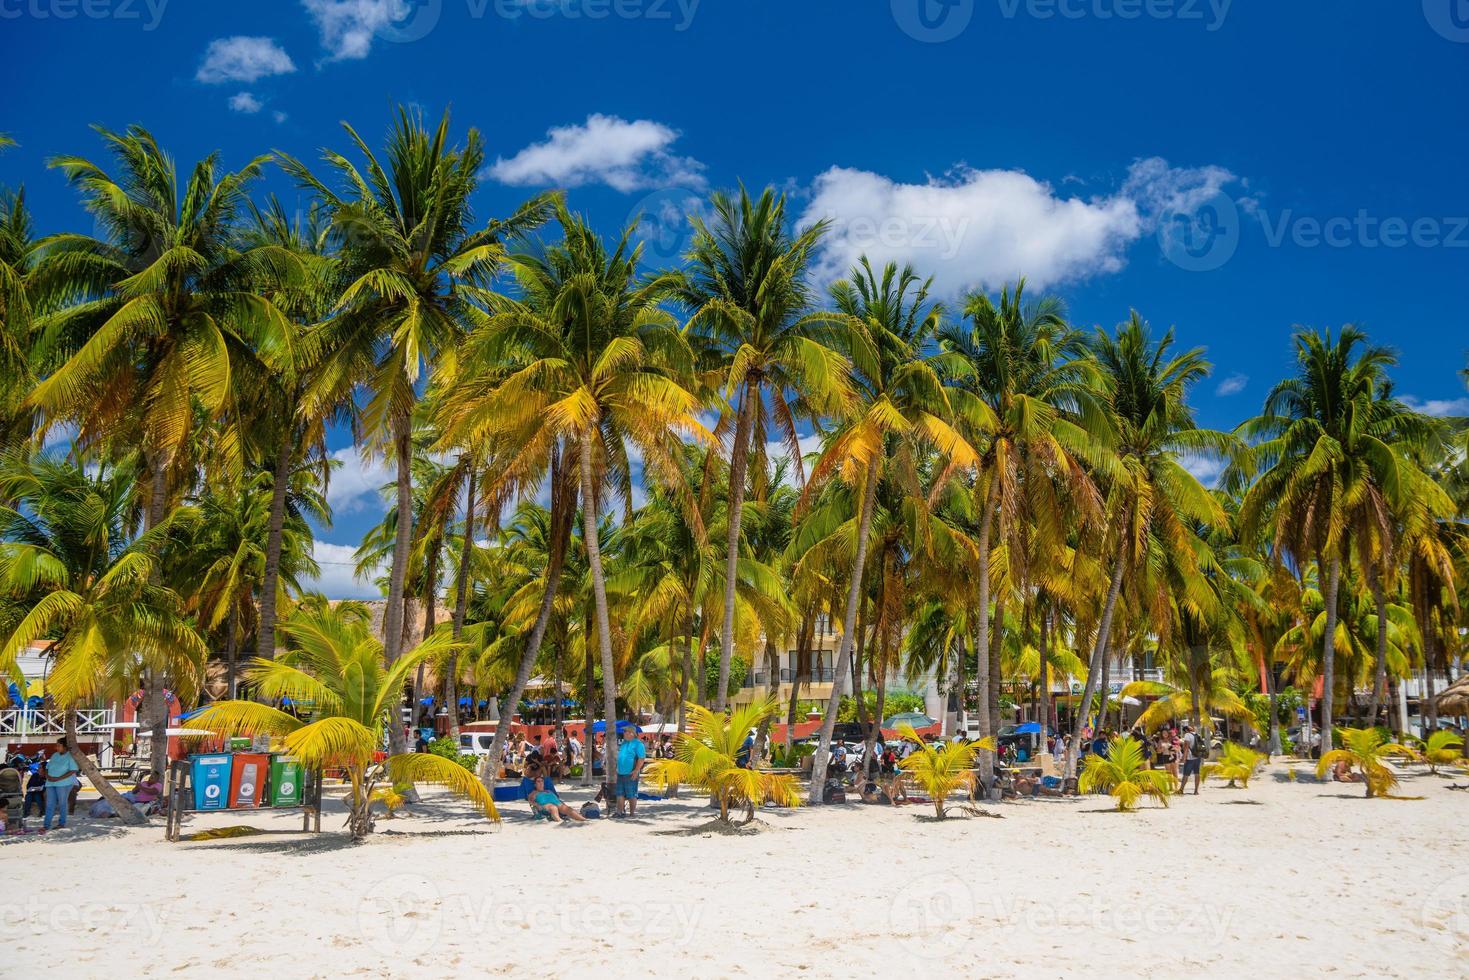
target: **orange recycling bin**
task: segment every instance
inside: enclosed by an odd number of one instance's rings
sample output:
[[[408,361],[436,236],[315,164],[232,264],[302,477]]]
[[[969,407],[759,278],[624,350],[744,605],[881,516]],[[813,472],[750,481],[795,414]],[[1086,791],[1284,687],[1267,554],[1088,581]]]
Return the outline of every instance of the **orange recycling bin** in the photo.
[[[234,753],[232,759],[229,808],[255,808],[261,806],[265,798],[266,781],[269,769],[269,758],[267,754]]]

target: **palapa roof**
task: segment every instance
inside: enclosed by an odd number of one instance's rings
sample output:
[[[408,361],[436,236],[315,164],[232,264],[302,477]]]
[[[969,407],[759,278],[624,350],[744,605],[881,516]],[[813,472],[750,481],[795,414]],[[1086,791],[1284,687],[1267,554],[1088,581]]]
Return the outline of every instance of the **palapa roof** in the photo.
[[[1469,714],[1469,674],[1465,674],[1435,697],[1434,702],[1439,714],[1458,715]]]

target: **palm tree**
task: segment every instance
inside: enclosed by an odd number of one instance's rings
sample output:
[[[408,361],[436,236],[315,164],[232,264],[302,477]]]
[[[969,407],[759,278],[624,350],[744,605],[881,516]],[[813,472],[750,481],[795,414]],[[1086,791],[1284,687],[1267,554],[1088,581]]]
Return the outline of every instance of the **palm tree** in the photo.
[[[1248,788],[1248,783],[1268,757],[1264,754],[1234,742],[1225,742],[1219,762],[1202,765],[1201,773],[1202,779],[1219,778],[1227,780],[1226,788],[1235,788],[1237,782],[1240,788]]]
[[[993,733],[998,721],[992,714],[998,689],[998,664],[992,664],[990,615],[994,524],[998,518],[1006,553],[1020,562],[1030,547],[1052,551],[1064,547],[1069,516],[1089,524],[1100,516],[1100,499],[1086,465],[1097,459],[1107,428],[1081,335],[1066,324],[1061,301],[1049,295],[1028,303],[1023,279],[1014,289],[1004,288],[997,303],[983,292],[972,293],[965,301],[964,322],[948,325],[939,334],[943,352],[938,362],[955,390],[955,404],[966,435],[980,453],[974,484],[977,538],[982,559],[975,570],[975,638],[981,734]],[[1034,528],[1034,544],[1028,547],[1025,537]]]
[[[1175,783],[1174,778],[1168,771],[1148,768],[1144,758],[1141,743],[1129,735],[1111,739],[1108,752],[1105,756],[1095,753],[1088,755],[1079,777],[1078,788],[1083,795],[1103,790],[1116,798],[1118,812],[1129,812],[1136,809],[1138,801],[1144,796],[1150,796],[1168,807]]]
[[[1342,747],[1334,750],[1324,750],[1319,760],[1316,774],[1318,779],[1324,778],[1327,772],[1342,763],[1362,774],[1366,798],[1387,797],[1398,786],[1399,780],[1386,761],[1393,756],[1412,758],[1415,754],[1411,747],[1391,741],[1385,730],[1375,727],[1342,729]],[[1323,746],[1329,737],[1323,731]]]
[[[395,787],[419,782],[438,783],[469,799],[492,820],[499,820],[491,794],[469,770],[448,758],[429,753],[395,753],[378,763],[373,760],[384,738],[384,728],[395,728],[404,681],[419,661],[443,655],[452,645],[447,634],[436,635],[389,664],[383,654],[383,643],[372,636],[364,606],[347,604],[330,609],[301,609],[281,624],[290,648],[276,660],[256,658],[245,679],[257,695],[267,699],[285,698],[313,706],[305,721],[269,705],[247,700],[216,701],[197,716],[197,723],[220,734],[269,735],[281,738],[287,751],[313,770],[331,767],[345,770],[350,787],[348,827],[354,842],[365,838],[373,829],[372,805],[380,783]]]
[[[775,698],[763,698],[727,714],[714,712],[698,704],[690,704],[691,732],[678,734],[675,743],[675,759],[651,762],[644,772],[654,786],[688,785],[709,793],[719,809],[718,822],[731,824],[731,810],[737,807],[745,808],[745,824],[753,820],[756,809],[768,802],[780,806],[793,807],[801,804],[795,777],[740,765],[739,758],[748,732],[766,723],[778,714],[781,705]]]
[[[12,454],[0,461],[0,499],[17,501],[17,507],[0,506],[0,593],[18,616],[0,645],[0,672],[13,676],[18,658],[36,640],[50,638],[53,663],[47,678],[47,692],[64,712],[66,732],[72,746],[77,745],[76,707],[101,699],[123,700],[135,689],[140,675],[151,670],[171,677],[179,697],[189,699],[200,685],[207,648],[186,620],[180,596],[156,582],[157,548],[171,529],[168,521],[132,542],[127,539],[135,504],[136,474],[127,465],[90,476],[80,467],[41,456],[31,459]],[[81,771],[124,821],[146,822],[83,753],[76,753]]]
[[[471,128],[462,147],[450,145],[448,112],[431,131],[420,115],[400,106],[382,161],[350,125],[343,128],[367,166],[365,175],[343,155],[327,151],[324,157],[344,189],[336,192],[295,159],[281,154],[284,169],[324,202],[339,251],[344,288],[328,320],[313,334],[305,356],[314,374],[303,405],[307,414],[318,414],[360,386],[368,396],[355,427],[369,449],[387,452],[396,462],[396,504],[399,515],[412,514],[412,419],[420,382],[429,366],[451,362],[457,343],[479,312],[474,302],[493,279],[503,256],[502,240],[542,222],[550,199],[534,198],[509,219],[475,231],[470,201],[485,157],[480,135]],[[413,533],[412,521],[400,520],[397,526],[384,622],[384,655],[391,664],[401,650],[406,576]],[[396,724],[389,731],[396,752],[404,737]]]
[[[742,187],[737,200],[719,192],[711,197],[712,218],[691,217],[695,230],[687,270],[676,293],[694,312],[688,329],[718,357],[725,397],[733,404],[734,430],[730,451],[725,592],[720,637],[720,665],[714,707],[722,711],[728,703],[729,671],[733,649],[737,575],[748,464],[753,453],[757,464],[754,475],[757,494],[763,495],[766,434],[772,426],[785,443],[799,474],[801,466],[797,418],[802,414],[830,414],[844,410],[850,398],[844,359],[834,351],[839,320],[812,310],[807,270],[826,225],[818,222],[795,236],[788,231],[784,197],[767,188],[756,201]]]
[[[25,399],[33,383],[31,355],[34,344],[34,307],[40,298],[36,272],[42,253],[41,242],[36,238],[32,219],[26,204],[23,188],[15,191],[0,187],[0,393],[0,451],[20,445],[31,437],[34,413],[26,408]]]
[[[506,463],[489,488],[535,482],[559,452],[560,465],[577,465],[584,539],[591,574],[606,723],[611,727],[616,717],[616,680],[598,517],[608,487],[628,502],[632,495],[629,444],[637,450],[648,473],[671,491],[695,522],[698,516],[678,462],[683,451],[679,433],[711,438],[696,416],[700,402],[690,390],[692,355],[674,320],[659,304],[671,285],[667,275],[644,280],[638,274],[639,247],[630,246],[632,227],[625,230],[611,253],[586,223],[558,203],[554,210],[564,238],[560,245],[517,252],[508,258],[523,298],[501,301],[467,356],[458,384],[444,396],[445,438],[453,443],[489,445]],[[549,616],[554,584],[548,575],[546,599],[521,664],[534,661]],[[614,739],[606,740],[608,774],[613,772]],[[483,364],[482,375],[467,365]]]
[[[1365,333],[1348,325],[1337,335],[1301,329],[1294,337],[1297,374],[1278,383],[1267,396],[1261,415],[1242,424],[1237,431],[1252,445],[1239,464],[1226,472],[1226,480],[1236,486],[1254,477],[1241,502],[1240,530],[1247,540],[1261,535],[1268,519],[1273,553],[1282,558],[1289,555],[1299,567],[1315,560],[1322,571],[1326,615],[1322,645],[1321,733],[1323,755],[1331,750],[1339,589],[1345,563],[1350,560],[1349,537],[1353,529],[1373,528],[1381,541],[1391,537],[1391,511],[1403,507],[1403,459],[1394,442],[1425,438],[1423,422],[1394,399],[1383,397],[1387,370],[1397,359],[1388,348],[1368,345]]]
[[[73,419],[79,423],[76,445],[88,449],[106,440],[140,449],[144,463],[144,530],[161,525],[169,503],[195,468],[188,456],[200,419],[216,419],[221,425],[211,446],[227,474],[237,475],[241,466],[237,372],[262,353],[280,350],[288,329],[284,315],[257,289],[262,280],[294,276],[291,256],[273,245],[245,246],[235,227],[249,186],[259,175],[265,158],[253,160],[238,172],[219,172],[214,154],[197,163],[181,190],[173,162],[146,130],[136,125],[121,133],[97,129],[119,166],[116,177],[84,158],[67,156],[52,159],[81,194],[103,237],[64,233],[48,238],[45,275],[65,279],[69,303],[39,320],[38,367],[48,372],[28,398],[50,420]],[[153,767],[165,765],[167,716],[161,678],[149,678],[147,707],[153,723]]]
[[[898,763],[904,771],[911,773],[918,784],[934,803],[936,819],[945,819],[947,798],[956,790],[964,789],[972,795],[975,789],[976,774],[973,770],[974,761],[981,751],[993,753],[997,744],[993,735],[968,743],[953,742],[940,749],[931,746],[907,723],[899,727],[900,738],[916,743],[918,749]]]
[[[1221,455],[1232,451],[1232,440],[1225,434],[1198,428],[1186,399],[1191,386],[1208,375],[1209,365],[1199,348],[1174,355],[1172,329],[1155,341],[1137,312],[1111,336],[1099,330],[1092,346],[1115,433],[1116,459],[1108,478],[1106,512],[1112,540],[1105,544],[1112,555],[1111,581],[1100,619],[1081,705],[1091,705],[1109,648],[1113,619],[1127,569],[1142,570],[1147,564],[1165,561],[1183,592],[1184,607],[1206,619],[1215,613],[1218,599],[1208,588],[1204,573],[1214,559],[1196,532],[1198,526],[1215,527],[1228,523],[1222,506],[1179,461],[1179,454]],[[1081,739],[1075,738],[1068,751],[1067,772],[1074,772]]]
[[[847,280],[833,286],[833,296],[847,326],[842,338],[853,367],[857,404],[823,451],[803,492],[803,503],[816,494],[839,472],[846,487],[862,488],[854,527],[856,542],[847,581],[847,600],[833,683],[813,767],[810,798],[818,804],[822,798],[830,746],[854,642],[874,510],[885,458],[899,483],[914,478],[916,457],[924,452],[937,452],[945,465],[956,470],[975,465],[975,451],[952,425],[953,411],[948,393],[931,363],[923,357],[925,343],[934,335],[943,311],[927,301],[930,282],[921,282],[912,269],[887,265],[879,278],[864,259]]]

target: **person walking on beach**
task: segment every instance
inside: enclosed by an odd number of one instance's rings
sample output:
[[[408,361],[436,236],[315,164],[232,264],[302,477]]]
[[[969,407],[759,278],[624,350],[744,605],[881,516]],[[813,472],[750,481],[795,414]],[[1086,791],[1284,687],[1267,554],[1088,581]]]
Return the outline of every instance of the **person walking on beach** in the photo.
[[[45,806],[43,829],[50,830],[56,817],[58,829],[66,826],[72,788],[80,785],[76,775],[79,768],[66,736],[57,739],[55,749],[45,764]]]
[[[646,749],[634,726],[629,724],[619,733],[621,738],[617,759],[616,804],[614,816],[619,817],[624,815],[624,804],[626,804],[628,817],[635,816],[638,794],[638,780],[646,759]]]
[[[1178,795],[1183,795],[1189,775],[1193,775],[1194,783],[1193,795],[1199,795],[1202,761],[1207,752],[1201,735],[1197,733],[1192,725],[1186,725],[1182,743],[1184,758],[1182,776],[1179,783]]]

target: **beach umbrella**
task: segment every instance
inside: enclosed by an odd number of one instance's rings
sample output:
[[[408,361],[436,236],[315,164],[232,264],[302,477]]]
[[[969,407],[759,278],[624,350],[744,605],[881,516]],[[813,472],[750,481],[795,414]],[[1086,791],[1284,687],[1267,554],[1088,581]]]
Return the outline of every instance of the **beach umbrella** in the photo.
[[[1039,734],[1042,730],[1039,723],[1032,722],[1028,722],[1019,725],[1014,730],[1016,734]]]
[[[606,724],[605,720],[598,720],[592,724],[589,730],[593,733],[605,733],[606,729]],[[632,724],[624,720],[618,719],[615,727],[617,734],[623,731]],[[630,726],[640,733],[643,732],[641,728],[637,726]]]
[[[881,727],[885,729],[894,729],[903,724],[909,724],[917,730],[937,724],[937,720],[919,712],[904,712],[893,715],[884,720]]]

